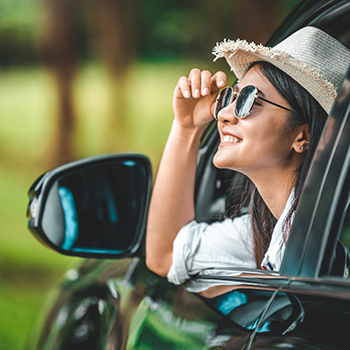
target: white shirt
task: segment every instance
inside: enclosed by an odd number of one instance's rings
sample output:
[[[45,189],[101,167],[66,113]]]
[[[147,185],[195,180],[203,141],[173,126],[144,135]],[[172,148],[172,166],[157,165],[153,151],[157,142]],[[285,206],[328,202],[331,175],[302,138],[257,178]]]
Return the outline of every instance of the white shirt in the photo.
[[[180,284],[187,281],[186,288],[190,291],[197,292],[205,290],[211,286],[225,284],[221,280],[219,284],[212,281],[207,283],[202,281],[190,280],[191,276],[196,274],[205,275],[217,275],[231,276],[240,274],[243,272],[225,271],[224,268],[238,268],[257,269],[254,253],[254,246],[251,225],[251,218],[249,214],[239,217],[209,224],[192,221],[181,229],[174,241],[173,246],[173,250],[172,265],[168,273],[167,277],[169,281],[175,284]],[[277,222],[273,231],[269,247],[265,255],[261,265],[265,269],[276,271],[280,269],[285,247],[283,232],[283,227],[286,219],[294,200],[294,189],[290,195],[286,205],[282,214]]]

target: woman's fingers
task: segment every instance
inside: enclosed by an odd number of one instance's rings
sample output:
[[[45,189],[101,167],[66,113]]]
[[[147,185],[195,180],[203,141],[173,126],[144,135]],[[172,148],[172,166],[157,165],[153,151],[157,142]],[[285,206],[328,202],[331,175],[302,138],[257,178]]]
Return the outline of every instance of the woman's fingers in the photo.
[[[211,81],[212,75],[209,70],[205,70],[201,71],[200,69],[196,68],[195,68],[190,71],[188,79],[188,84],[190,85],[191,89],[191,95],[192,97],[197,99],[203,96],[208,96],[211,92],[211,86],[212,82]]]
[[[212,76],[211,81],[212,85],[212,90],[213,92],[218,90],[219,89],[226,87],[227,83],[227,77],[225,73],[221,71],[218,71]],[[214,91],[213,89],[214,87]]]
[[[176,97],[183,97],[187,98],[191,97],[191,89],[188,77],[184,76],[183,76],[179,78],[179,80],[176,89],[175,88]]]
[[[212,73],[207,70],[203,70],[201,73],[201,92],[202,96],[206,96],[210,94],[211,92],[211,87],[212,81],[211,83]]]
[[[200,69],[196,68],[195,68],[191,70],[189,74],[189,79],[191,86],[192,97],[194,98],[198,98],[201,97],[201,73]]]
[[[225,73],[220,71],[216,72],[213,76],[207,69],[202,71],[197,68],[193,68],[190,72],[188,77],[184,76],[180,77],[176,89],[176,98],[188,98],[192,97],[197,99],[203,96],[207,96],[213,93],[226,86],[227,82],[227,77]]]
[[[180,78],[177,85],[176,93],[176,97],[180,97],[191,98],[189,97],[197,98],[201,97],[201,71],[197,68],[193,68],[190,72],[188,77],[184,76],[180,77]],[[179,95],[179,92],[181,92],[181,95]]]

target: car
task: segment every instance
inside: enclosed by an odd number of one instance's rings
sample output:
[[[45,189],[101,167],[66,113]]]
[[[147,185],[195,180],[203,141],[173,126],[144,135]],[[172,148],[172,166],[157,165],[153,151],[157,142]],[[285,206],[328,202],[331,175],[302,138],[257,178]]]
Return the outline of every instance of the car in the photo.
[[[316,152],[294,220],[280,271],[229,269],[221,275],[210,274],[210,270],[191,277],[199,283],[216,282],[217,292],[206,296],[189,292],[184,285],[176,286],[147,269],[145,262],[145,237],[148,207],[152,188],[152,175],[150,162],[145,156],[136,154],[113,154],[82,159],[59,167],[44,174],[30,188],[27,214],[29,230],[45,245],[61,254],[84,257],[80,266],[69,270],[34,329],[26,349],[64,350],[75,349],[314,349],[350,349],[350,281],[349,277],[350,211],[350,72],[348,72],[332,109]],[[212,222],[227,214],[236,194],[231,191],[233,183],[244,184],[245,178],[238,173],[215,168],[211,161],[219,141],[216,125],[213,121],[207,128],[202,138],[196,176],[195,197],[197,221]],[[273,45],[304,26],[311,25],[321,28],[350,48],[350,1],[306,0],[299,3],[270,39],[267,45]]]

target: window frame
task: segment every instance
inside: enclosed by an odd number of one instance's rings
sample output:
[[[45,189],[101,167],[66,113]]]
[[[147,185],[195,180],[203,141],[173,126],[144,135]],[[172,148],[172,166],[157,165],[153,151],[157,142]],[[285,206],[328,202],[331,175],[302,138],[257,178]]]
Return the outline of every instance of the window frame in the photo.
[[[344,115],[350,105],[350,94],[346,90],[346,82],[350,83],[350,76],[349,71],[342,89],[329,117],[312,165],[306,183],[293,223],[281,268],[277,273],[284,282],[296,277],[316,279],[329,267],[325,261],[329,262],[335,248],[335,241],[334,235],[337,215],[336,209],[341,200],[340,195],[343,187],[344,179],[341,179],[346,150],[340,142],[345,140],[341,136],[345,126],[350,127],[349,115],[344,119]],[[347,1],[333,2],[325,1],[321,3],[316,1],[306,1],[308,8],[299,8],[283,22],[266,44],[271,46],[302,27],[309,25],[321,28],[333,36],[340,35],[339,28],[334,27],[337,17],[350,11],[350,5]],[[208,185],[204,195],[202,188],[204,184],[210,183],[209,177],[221,180],[219,175],[213,175],[216,170],[212,169],[211,158],[218,141],[217,133],[212,124],[199,153],[196,181],[195,200],[199,214],[196,220],[201,221],[206,221],[206,217],[201,214],[203,208],[211,205],[215,210],[222,201],[222,197],[215,198],[214,188],[208,196]],[[257,279],[253,275],[257,270],[249,269],[249,273],[256,283]],[[266,272],[261,281],[265,280],[270,275]],[[337,193],[330,191],[330,189],[337,189]],[[226,277],[233,281],[238,278]],[[249,278],[245,277],[247,283]]]
[[[350,191],[350,135],[350,68],[327,122],[324,130],[305,184],[305,187],[296,212],[280,271],[272,272],[253,269],[245,269],[243,276],[197,276],[191,277],[197,279],[214,279],[218,281],[230,281],[250,285],[263,285],[270,288],[287,287],[293,279],[319,280],[334,279],[329,273],[336,244],[339,236],[344,208],[348,201],[348,195]],[[238,271],[243,269],[231,269],[228,271]],[[340,276],[336,280],[343,280]]]
[[[305,186],[295,218],[285,254],[286,258],[281,269],[282,274],[298,276],[304,278],[317,278],[328,275],[332,258],[339,235],[340,217],[344,209],[345,201],[343,191],[350,184],[346,182],[350,165],[350,148],[349,144],[350,134],[350,70],[347,75],[326,125],[309,174]],[[299,264],[292,263],[299,260]]]

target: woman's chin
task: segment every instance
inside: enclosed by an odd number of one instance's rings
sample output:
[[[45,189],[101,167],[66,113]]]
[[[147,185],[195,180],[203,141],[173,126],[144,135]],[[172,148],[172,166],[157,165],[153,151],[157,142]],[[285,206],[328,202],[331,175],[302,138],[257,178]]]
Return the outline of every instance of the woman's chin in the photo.
[[[235,171],[241,171],[239,170],[243,167],[239,166],[242,165],[237,158],[238,157],[234,157],[234,155],[218,150],[214,156],[213,159],[213,164],[216,168],[223,169],[227,169]]]
[[[219,151],[214,155],[213,162],[214,166],[220,169],[225,168],[230,168],[230,163],[227,158],[228,157],[223,156]]]

